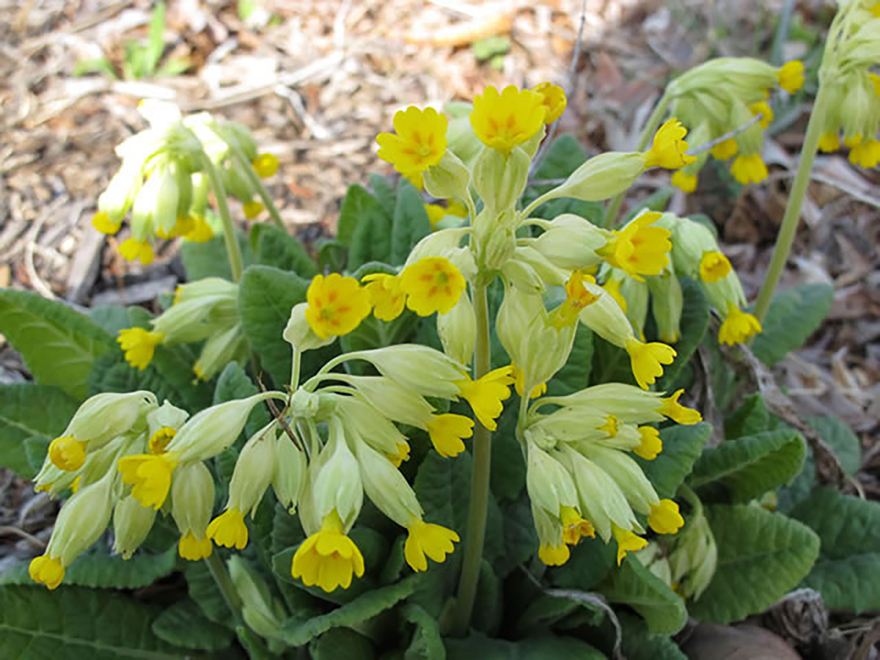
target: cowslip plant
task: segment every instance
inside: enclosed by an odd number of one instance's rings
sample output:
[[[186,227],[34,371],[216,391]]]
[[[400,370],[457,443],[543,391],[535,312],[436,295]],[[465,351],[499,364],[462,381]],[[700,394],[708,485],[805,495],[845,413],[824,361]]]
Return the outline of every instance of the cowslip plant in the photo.
[[[880,608],[877,591],[847,583],[851,561],[880,563],[873,546],[879,507],[813,484],[814,471],[802,436],[774,415],[757,393],[732,406],[733,392],[753,386],[732,363],[749,340],[757,357],[770,364],[800,344],[828,311],[828,291],[814,286],[784,292],[764,317],[751,315],[740,281],[710,228],[697,219],[642,208],[618,228],[601,203],[621,194],[651,167],[680,174],[700,165],[688,141],[710,141],[739,121],[735,111],[708,126],[693,126],[704,106],[724,97],[728,109],[754,103],[774,83],[790,91],[800,85],[802,66],[774,68],[753,60],[718,60],[684,75],[670,87],[676,115],[663,122],[664,104],[640,150],[587,157],[564,135],[536,162],[549,125],[565,111],[566,95],[558,86],[487,88],[468,106],[400,110],[377,153],[402,176],[396,188],[380,176],[350,188],[342,205],[337,238],[320,247],[317,261],[278,226],[253,223],[246,238],[235,227],[226,196],[274,209],[259,177],[276,173],[277,160],[259,154],[248,131],[201,114],[186,118],[167,106],[143,106],[151,127],[121,145],[122,168],[99,201],[95,227],[110,234],[128,217],[140,255],[158,238],[180,238],[188,277],[155,317],[141,308],[98,308],[85,315],[21,291],[0,292],[0,329],[22,354],[37,383],[2,386],[0,452],[3,464],[34,478],[36,490],[64,500],[45,552],[2,577],[0,616],[11,633],[0,632],[0,648],[47,637],[35,614],[56,607],[66,644],[109,647],[119,656],[221,651],[237,641],[253,658],[280,655],[302,646],[315,658],[370,657],[385,651],[414,658],[549,657],[563,651],[596,658],[617,653],[679,653],[668,638],[692,619],[727,623],[764,610],[802,583],[818,590],[841,609]],[[848,429],[828,418],[807,420],[845,458],[858,448]],[[110,590],[142,587],[179,572],[185,581],[166,581],[163,610]],[[103,596],[118,605],[95,631],[69,625],[74,616],[96,611]],[[712,401],[696,397],[699,347],[711,358]],[[208,189],[214,194],[222,236],[191,236],[210,216]],[[728,413],[714,432],[727,438],[711,447],[702,405]],[[760,135],[735,140],[745,157],[758,153]],[[838,515],[854,517],[839,552],[840,527],[827,522]],[[136,637],[126,633],[126,616],[145,622]]]

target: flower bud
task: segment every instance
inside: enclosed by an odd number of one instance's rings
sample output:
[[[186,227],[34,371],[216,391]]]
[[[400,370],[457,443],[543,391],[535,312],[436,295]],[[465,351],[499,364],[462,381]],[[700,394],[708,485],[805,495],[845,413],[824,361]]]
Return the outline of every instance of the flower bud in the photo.
[[[341,420],[336,416],[330,418],[330,438],[318,457],[311,495],[314,503],[315,513],[320,520],[336,509],[346,531],[350,529],[359,514],[363,501],[363,489],[358,462],[347,445]]]
[[[629,188],[645,169],[645,160],[643,155],[638,153],[608,152],[589,159],[569,176],[567,180],[541,197],[543,202],[559,198],[573,198],[585,201],[600,201],[609,199]]]
[[[190,535],[195,539],[205,539],[207,530],[213,510],[215,497],[214,481],[209,470],[203,462],[199,461],[182,466],[175,472],[172,487],[172,507],[171,512],[182,538]]]
[[[447,150],[438,164],[427,169],[424,174],[424,183],[426,191],[434,197],[441,199],[466,199],[469,194],[470,172],[463,162],[453,153]]]
[[[546,231],[533,241],[532,247],[560,268],[571,269],[585,269],[600,263],[603,259],[595,252],[605,245],[611,236],[610,232],[595,226],[587,220],[572,214],[563,214],[543,226]]]
[[[359,394],[382,415],[394,421],[422,428],[432,416],[434,408],[420,395],[399,385],[387,378],[377,377],[348,376],[344,380],[357,388]]]
[[[156,433],[163,429],[168,429],[179,430],[190,416],[186,411],[176,407],[166,400],[161,406],[150,412],[146,415],[147,427],[147,432],[149,437],[153,437]]]
[[[569,272],[563,268],[554,263],[533,247],[529,246],[518,246],[515,251],[513,258],[521,262],[530,266],[541,279],[546,286],[563,286],[569,276]]]
[[[527,488],[530,499],[534,505],[542,509],[550,516],[558,517],[562,506],[578,507],[578,500],[576,488],[571,475],[562,464],[547,452],[535,446],[530,446],[528,450],[527,469]]]
[[[143,390],[130,393],[103,393],[90,397],[81,405],[68,425],[62,436],[70,436],[80,442],[88,443],[89,449],[94,450],[104,445],[114,438],[135,429],[139,430],[145,427],[145,415],[159,405],[153,392]]]
[[[136,499],[129,495],[119,500],[116,505],[113,514],[114,542],[113,551],[121,554],[125,560],[129,559],[145,539],[152,528],[156,514],[155,509],[143,507]]]
[[[511,259],[502,266],[501,271],[503,277],[517,288],[526,293],[534,295],[541,295],[545,289],[544,282],[533,268],[527,263],[515,259]]]
[[[237,555],[232,555],[228,560],[229,573],[236,590],[242,601],[242,615],[248,627],[261,636],[270,640],[278,640],[282,639],[281,630],[281,625],[288,617],[283,605],[273,596],[264,580],[248,566],[246,560]]]
[[[711,582],[716,570],[718,557],[717,546],[710,526],[704,515],[700,513],[690,518],[687,525],[677,538],[669,559],[673,581],[678,584],[678,590],[684,597],[698,600]]]
[[[252,519],[259,504],[275,473],[277,438],[276,422],[273,420],[250,438],[245,444],[237,460],[229,488],[228,508],[236,508],[244,514],[250,511]]]
[[[424,396],[446,398],[452,398],[458,394],[459,389],[454,383],[462,379],[466,370],[462,364],[455,361],[446,355],[432,348],[415,344],[401,344],[367,351],[348,353],[348,359],[360,359],[368,361],[383,375],[401,387]]]
[[[632,277],[623,275],[621,286],[621,294],[626,303],[626,307],[622,309],[639,337],[644,337],[644,328],[647,316],[649,300],[649,287],[645,282],[641,282]],[[656,307],[656,297],[653,303]],[[652,277],[647,280],[657,279]]]
[[[106,214],[111,222],[119,223],[130,209],[142,185],[141,162],[132,160],[123,160],[122,165],[98,199],[98,209]]]
[[[593,303],[586,306],[581,310],[578,317],[581,322],[607,341],[620,347],[624,347],[628,339],[634,336],[633,330],[629,320],[611,294],[592,282],[585,281],[584,286],[591,295],[598,297]]]
[[[466,290],[461,296],[458,302],[449,313],[437,316],[437,330],[445,353],[451,358],[464,365],[469,365],[473,358],[476,339],[476,319],[474,309],[469,295]]]
[[[636,462],[622,451],[605,447],[591,443],[581,443],[579,447],[580,452],[594,463],[612,479],[624,493],[630,506],[640,513],[647,514],[651,512],[651,507],[659,502],[659,498],[653,487]]]
[[[669,344],[677,342],[680,337],[680,322],[683,306],[683,295],[680,283],[674,273],[668,271],[662,275],[648,278],[648,286],[653,297],[652,312],[657,325],[660,340]]]
[[[209,380],[231,362],[242,362],[246,359],[248,347],[247,340],[244,336],[241,324],[236,325],[221,332],[216,333],[210,337],[203,347],[200,355],[193,368],[194,373],[202,380]]]
[[[475,163],[473,176],[474,186],[489,213],[494,215],[514,208],[526,187],[531,159],[522,147],[514,146],[508,155],[491,148],[484,149]]]
[[[338,414],[345,426],[347,433],[360,435],[371,447],[386,455],[393,455],[397,453],[399,445],[407,443],[407,439],[391,421],[367,403],[355,397],[341,397],[337,408]]]
[[[109,523],[113,509],[112,497],[113,473],[108,473],[103,479],[80,489],[68,499],[58,515],[46,552],[48,556],[59,559],[62,565],[66,567],[101,536]]]
[[[277,498],[288,510],[291,514],[295,513],[297,504],[305,484],[308,465],[305,451],[297,447],[286,433],[278,433],[275,453],[276,454],[274,471],[272,477],[272,485]]]
[[[412,488],[406,479],[387,457],[382,455],[361,440],[354,443],[365,493],[381,512],[402,527],[407,527],[414,518],[421,519],[423,511]]]
[[[327,346],[336,340],[336,336],[330,335],[325,339],[319,338],[314,332],[306,319],[305,313],[308,306],[308,303],[299,303],[292,308],[290,318],[283,334],[283,338],[292,346],[295,351],[302,352]]]

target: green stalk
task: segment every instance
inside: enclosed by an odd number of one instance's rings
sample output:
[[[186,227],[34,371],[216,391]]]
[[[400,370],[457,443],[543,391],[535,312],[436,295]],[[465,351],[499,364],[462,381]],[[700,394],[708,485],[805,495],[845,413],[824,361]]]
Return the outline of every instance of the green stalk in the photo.
[[[669,102],[669,95],[667,89],[656,105],[643,130],[637,145],[635,151],[640,152],[645,150],[659,126],[666,112]],[[624,198],[625,192],[621,192],[611,202],[606,213],[604,225],[606,229],[610,229],[615,225],[616,219]]]
[[[203,153],[202,157],[203,165],[216,199],[218,209],[223,225],[224,239],[232,276],[234,282],[239,283],[243,270],[243,261],[227,201],[226,192],[221,179],[213,163],[207,155]]]
[[[489,495],[491,460],[491,432],[477,421],[473,441],[473,470],[471,499],[463,552],[462,568],[455,607],[452,618],[451,634],[461,637],[465,635],[470,623],[480,574],[485,535]],[[477,333],[475,351],[475,378],[479,378],[489,372],[491,360],[490,347],[489,314],[486,285],[473,287],[473,300],[477,325]]]
[[[240,167],[255,188],[264,205],[268,211],[274,223],[280,228],[286,230],[278,210],[270,194],[255,171],[252,164],[238,148],[233,147],[233,153]]]
[[[799,221],[804,196],[808,186],[811,172],[824,124],[826,108],[826,86],[822,84],[820,75],[820,85],[809,122],[801,152],[797,171],[777,238],[769,267],[755,305],[755,315],[759,321],[763,322],[772,300],[776,288],[789,256]]]
[[[236,626],[245,626],[242,614],[242,600],[234,586],[231,577],[225,564],[216,550],[204,559],[215,582],[231,612],[235,620]]]

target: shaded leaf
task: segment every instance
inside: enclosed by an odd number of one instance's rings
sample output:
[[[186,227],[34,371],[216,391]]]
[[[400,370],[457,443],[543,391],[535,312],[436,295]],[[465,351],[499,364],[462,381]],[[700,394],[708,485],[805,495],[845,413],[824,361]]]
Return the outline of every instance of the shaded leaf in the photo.
[[[445,640],[448,656],[457,660],[547,660],[551,658],[569,658],[573,660],[604,660],[605,656],[587,643],[570,637],[555,637],[551,636],[529,638],[516,642],[512,642],[500,639],[492,639],[479,634],[475,634],[463,640],[455,639]]]
[[[410,182],[402,178],[398,184],[396,202],[393,218],[391,244],[390,263],[394,265],[403,265],[413,247],[423,238],[431,233],[430,222],[420,194]]]
[[[293,272],[305,279],[309,280],[319,273],[317,264],[311,257],[299,241],[277,226],[265,224],[260,226],[256,248],[257,260],[260,264],[275,267],[285,271]]]
[[[828,314],[833,303],[834,291],[833,287],[827,284],[803,284],[776,294],[771,303],[763,323],[763,331],[756,336],[752,345],[752,352],[764,363],[771,366],[784,358],[786,354],[800,347],[817,328]]]
[[[209,241],[202,243],[190,241],[184,241],[180,250],[181,257],[187,276],[187,280],[191,282],[209,277],[218,277],[232,281],[232,276],[223,235],[216,235]],[[249,242],[243,233],[237,230],[236,234],[242,254],[243,264],[245,268],[251,265],[254,261],[254,254]]]
[[[711,426],[706,423],[687,426],[672,426],[661,429],[660,436],[663,443],[663,449],[659,456],[650,462],[633,455],[661,498],[673,498],[680,485],[690,473],[711,433]]]
[[[225,649],[231,645],[233,638],[233,633],[231,629],[212,622],[204,616],[196,603],[188,599],[177,601],[165,610],[153,621],[152,630],[157,636],[171,644],[191,649],[208,651]]]
[[[675,634],[686,624],[688,614],[683,599],[672,591],[664,582],[654,575],[634,557],[626,557],[619,570],[612,571],[609,580],[598,588],[609,602],[629,605],[644,619],[650,632],[654,634]]]
[[[422,608],[413,604],[406,604],[401,609],[401,615],[407,621],[413,624],[415,628],[409,645],[404,654],[404,660],[446,660],[446,651],[441,637],[439,623]]]
[[[674,391],[676,382],[685,366],[694,354],[705,335],[709,325],[710,313],[709,304],[700,285],[690,278],[680,278],[683,298],[683,305],[680,326],[681,335],[674,345],[677,354],[672,364],[665,367],[663,375],[658,381],[657,390]]]
[[[732,414],[725,418],[724,423],[725,437],[729,440],[760,433],[769,430],[770,420],[770,414],[760,394],[752,394],[747,396],[741,405]]]
[[[312,660],[339,660],[343,659],[362,660],[370,660],[376,657],[375,648],[368,638],[348,628],[332,628],[309,644],[309,650]]]
[[[574,344],[568,360],[562,368],[547,384],[547,396],[565,396],[584,389],[589,385],[592,368],[594,335],[592,331],[582,324],[578,324]]]

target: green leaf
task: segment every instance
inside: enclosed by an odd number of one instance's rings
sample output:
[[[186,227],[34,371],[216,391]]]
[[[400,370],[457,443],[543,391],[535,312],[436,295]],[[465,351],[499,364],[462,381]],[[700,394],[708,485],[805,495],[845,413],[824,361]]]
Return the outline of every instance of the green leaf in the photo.
[[[626,604],[635,609],[645,621],[650,632],[656,634],[675,634],[686,624],[688,615],[683,599],[672,591],[664,582],[654,575],[634,557],[627,557],[618,571],[612,571],[609,579],[597,589],[612,603]]]
[[[782,360],[786,354],[800,347],[819,326],[828,314],[833,303],[834,295],[834,288],[827,284],[804,284],[778,293],[773,299],[763,323],[763,331],[755,337],[751,350],[761,361],[770,366]]]
[[[530,503],[526,494],[522,492],[520,496],[515,502],[502,502],[500,510],[503,523],[503,554],[493,561],[493,565],[500,576],[504,577],[517,568],[520,564],[524,564],[536,554],[539,543],[533,520]]]
[[[143,371],[134,368],[127,364],[121,352],[114,352],[103,355],[96,359],[87,381],[91,395],[104,392],[115,392],[120,393],[141,390],[148,390],[154,393],[160,401],[167,399],[176,403],[184,403],[184,397],[162,377],[157,368],[152,364]]]
[[[661,213],[665,212],[674,191],[672,187],[666,187],[660,188],[635,206],[632,210],[627,213],[622,224],[628,222],[643,210],[656,211]]]
[[[584,599],[578,599],[542,593],[537,596],[529,605],[517,625],[518,632],[523,633],[547,631],[550,627],[559,624],[565,620],[580,619],[580,614],[585,614],[590,625],[599,625],[604,618],[605,614],[603,610]],[[563,623],[559,628],[567,627]],[[576,595],[572,591],[572,596]]]
[[[709,305],[701,287],[692,278],[680,278],[683,298],[683,305],[680,323],[681,334],[679,339],[674,345],[677,355],[672,364],[666,367],[662,377],[658,380],[657,390],[674,391],[674,386],[684,367],[688,363],[702,341],[709,326],[710,312]]]
[[[591,373],[591,384],[598,384],[610,382],[619,382],[632,385],[636,385],[629,356],[625,350],[614,345],[598,336],[594,336],[593,363]]]
[[[446,651],[441,637],[439,624],[437,620],[429,615],[423,608],[414,604],[406,604],[401,609],[401,614],[404,619],[415,626],[412,638],[404,656],[404,660],[446,660]]]
[[[634,456],[645,474],[654,486],[660,498],[673,498],[680,485],[691,472],[695,463],[711,433],[711,426],[706,423],[687,426],[672,426],[661,429],[660,436],[664,448],[658,457],[650,462]]]
[[[669,637],[649,633],[645,624],[642,620],[624,613],[619,613],[618,617],[622,627],[622,639],[621,649],[625,658],[629,660],[687,660],[687,657]]]
[[[493,434],[491,449],[492,453],[491,470],[490,478],[492,491],[496,498],[515,500],[525,487],[526,471],[526,466],[519,443],[516,439],[515,432],[518,402],[508,402],[504,411],[498,420],[498,430]]]
[[[425,512],[426,521],[457,530],[465,530],[470,502],[470,483],[472,471],[472,459],[469,453],[463,453],[455,458],[444,458],[431,449],[420,465],[414,484],[414,489]]]
[[[378,202],[382,210],[389,219],[393,218],[394,212],[396,205],[396,191],[388,177],[373,173],[369,177],[369,181],[373,196]]]
[[[361,218],[374,209],[382,209],[378,201],[362,186],[355,184],[348,187],[341,206],[336,238],[339,242],[346,246],[350,245]]]
[[[180,252],[182,261],[187,275],[187,279],[191,282],[209,277],[218,277],[232,281],[232,276],[223,235],[218,235],[204,243],[189,241],[183,242]],[[249,242],[242,232],[236,230],[236,235],[241,250],[244,268],[254,263],[254,254]]]
[[[861,462],[861,456],[859,439],[844,422],[834,417],[828,416],[813,416],[804,418],[807,424],[815,430],[832,450],[840,462],[845,474],[853,476],[858,472]]]
[[[186,58],[169,58],[163,65],[158,68],[155,75],[158,77],[173,77],[181,74],[187,71],[191,67],[191,62]]]
[[[157,637],[151,631],[152,623],[158,613],[157,609],[111,591],[65,586],[51,592],[40,586],[0,586],[0,656],[7,658],[51,658],[59,660],[111,660],[119,658],[139,658],[143,660],[159,660],[167,658],[181,658],[184,654]]]
[[[325,240],[320,242],[318,250],[318,267],[321,272],[342,272],[346,264],[348,253],[347,247],[339,241],[335,240]]]
[[[770,414],[760,394],[752,394],[747,396],[742,404],[732,414],[725,418],[724,423],[725,437],[730,440],[761,433],[768,430],[771,421]]]
[[[152,623],[152,631],[160,638],[171,644],[189,649],[210,651],[228,648],[233,642],[233,633],[231,629],[215,623],[205,617],[196,603],[189,599],[185,599],[176,602],[161,613]]]
[[[159,2],[153,10],[151,17],[149,35],[149,39],[145,54],[145,65],[147,75],[151,75],[155,70],[162,55],[164,50],[165,10],[165,2]]]
[[[47,442],[62,433],[78,407],[77,403],[61,390],[55,387],[31,383],[0,385],[0,467],[6,467],[25,477],[31,477],[35,474],[34,467],[28,459],[24,443],[29,439],[34,438]]]
[[[113,337],[117,337],[120,330],[137,327],[150,329],[150,321],[152,314],[142,307],[133,306],[129,307],[113,305],[93,307],[88,310],[88,317],[109,332]]]
[[[230,362],[224,369],[217,382],[212,405],[214,405],[238,399],[243,399],[257,394],[259,390],[239,364]],[[270,421],[270,414],[265,405],[261,403],[252,409],[245,426],[245,435],[250,436],[257,432]]]
[[[490,634],[496,634],[502,621],[503,610],[502,591],[502,583],[491,564],[484,558],[481,563],[471,625],[473,629]]]
[[[410,182],[402,178],[398,184],[396,204],[393,217],[390,261],[391,265],[403,265],[413,247],[423,238],[431,233],[430,222],[420,194]]]
[[[616,549],[611,545],[598,538],[584,540],[571,550],[570,559],[560,567],[551,569],[548,577],[554,586],[567,589],[588,590],[593,588],[606,577],[615,565]]]
[[[802,470],[805,454],[805,442],[798,432],[790,429],[782,429],[726,441],[719,446],[705,450],[695,465],[689,482],[698,492],[702,499],[743,503],[759,496],[766,492],[792,480]]]
[[[536,637],[514,642],[486,637],[478,633],[464,639],[449,639],[445,640],[448,657],[458,660],[547,660],[551,658],[568,658],[580,660],[604,660],[605,656],[593,647],[583,641],[569,637]]]
[[[103,73],[108,76],[111,80],[118,80],[116,72],[110,60],[105,57],[87,59],[78,61],[72,75],[75,77],[79,77],[93,73]]]
[[[333,628],[309,644],[310,657],[314,660],[338,660],[342,659],[371,660],[376,657],[375,648],[368,638],[348,628]]]
[[[547,386],[547,395],[552,396],[565,396],[588,387],[592,370],[594,335],[592,331],[582,324],[578,324],[573,347],[568,360],[562,368],[549,382]]]
[[[371,261],[389,262],[391,253],[394,206],[390,211],[384,210],[381,203],[364,191],[368,198],[359,194],[359,203],[363,205],[356,217],[356,223],[351,233],[348,258],[348,269],[354,271],[362,265]]]
[[[492,35],[479,39],[471,44],[471,49],[475,59],[481,62],[488,60],[498,55],[503,55],[510,51],[511,46],[510,42],[506,37],[497,35]]]
[[[698,620],[725,623],[741,620],[774,604],[786,593],[798,585],[813,565],[819,553],[819,537],[806,526],[790,518],[767,511],[757,506],[737,505],[715,505],[705,508],[718,550],[717,568],[713,579],[699,599],[689,604],[690,614]]]
[[[87,317],[59,302],[53,301],[32,293],[4,288],[0,293],[0,331],[15,349],[21,353],[27,367],[38,382],[44,385],[55,385],[79,401],[88,396],[87,380],[93,361],[99,356],[115,348],[114,337]]]
[[[880,609],[880,504],[845,495],[832,488],[824,487],[814,491],[809,497],[796,506],[791,515],[805,524],[817,533],[821,541],[820,557],[810,574],[804,579],[803,584],[820,592],[828,608],[835,610],[850,610],[858,614],[865,611]]]
[[[189,596],[197,605],[206,618],[213,622],[227,626],[231,626],[233,622],[233,616],[222,594],[204,561],[187,562],[184,572],[186,579]]]
[[[535,179],[548,179],[567,178],[586,161],[586,151],[579,143],[573,134],[567,133],[558,136],[551,146],[534,174]]]
[[[285,641],[292,646],[301,646],[321,635],[332,628],[353,626],[360,624],[392,607],[415,591],[419,577],[418,575],[412,575],[397,583],[368,591],[352,601],[326,614],[309,618],[292,617],[283,624],[281,632]]]
[[[305,279],[309,280],[319,273],[317,264],[309,255],[301,243],[282,229],[274,225],[265,224],[259,225],[260,229],[258,234],[256,251],[257,255],[257,261],[262,265],[272,266],[286,271],[293,272]]]

